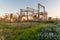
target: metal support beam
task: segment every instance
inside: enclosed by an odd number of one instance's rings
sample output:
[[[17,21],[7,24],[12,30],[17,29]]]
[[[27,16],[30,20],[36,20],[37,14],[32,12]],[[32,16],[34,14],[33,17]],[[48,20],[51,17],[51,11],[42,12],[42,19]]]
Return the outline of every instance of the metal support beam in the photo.
[[[45,14],[45,7],[43,5],[43,11]]]
[[[27,9],[27,21],[29,21],[28,16],[28,6]]]
[[[34,8],[32,14],[33,16],[34,14]]]
[[[39,14],[40,8],[40,4],[38,2],[38,22],[39,20]]]
[[[20,15],[22,15],[22,10],[24,9],[20,9]]]

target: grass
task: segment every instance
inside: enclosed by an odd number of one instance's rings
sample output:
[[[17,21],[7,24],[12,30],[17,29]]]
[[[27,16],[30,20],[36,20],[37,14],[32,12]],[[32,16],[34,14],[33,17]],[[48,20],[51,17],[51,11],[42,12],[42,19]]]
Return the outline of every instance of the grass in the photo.
[[[21,28],[17,26],[15,27],[14,27],[10,25],[4,24],[0,24],[0,37],[2,36],[4,37],[0,39],[9,40],[38,40],[38,34],[40,33],[40,29],[43,27],[50,26],[56,26],[56,25],[49,23],[50,24],[44,23],[36,23],[38,24],[31,25],[24,27]],[[2,30],[2,31],[1,32],[1,30]]]

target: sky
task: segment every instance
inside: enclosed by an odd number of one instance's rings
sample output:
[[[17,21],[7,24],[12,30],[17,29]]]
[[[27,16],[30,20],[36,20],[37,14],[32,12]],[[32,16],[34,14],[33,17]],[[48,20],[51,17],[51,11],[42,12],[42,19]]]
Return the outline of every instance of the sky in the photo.
[[[32,8],[37,9],[38,5],[37,4],[39,3],[45,6],[46,10],[46,11],[48,14],[48,16],[55,17],[56,17],[56,16],[60,18],[60,0],[0,0],[0,16],[2,16],[6,14],[6,13],[10,13],[8,14],[12,13],[16,14],[18,11],[18,14],[21,8],[24,9],[27,7],[31,7]]]

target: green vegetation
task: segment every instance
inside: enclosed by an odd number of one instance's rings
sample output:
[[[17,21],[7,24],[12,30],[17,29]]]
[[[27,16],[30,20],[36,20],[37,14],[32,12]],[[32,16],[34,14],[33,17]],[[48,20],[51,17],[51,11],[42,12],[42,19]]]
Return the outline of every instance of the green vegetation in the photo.
[[[40,32],[42,27],[51,26],[57,26],[51,23],[46,24],[48,23],[35,23],[33,26],[32,24],[30,25],[25,27],[19,26],[21,27],[17,26],[13,26],[5,24],[0,24],[0,40],[2,39],[3,40],[38,40],[38,35]]]

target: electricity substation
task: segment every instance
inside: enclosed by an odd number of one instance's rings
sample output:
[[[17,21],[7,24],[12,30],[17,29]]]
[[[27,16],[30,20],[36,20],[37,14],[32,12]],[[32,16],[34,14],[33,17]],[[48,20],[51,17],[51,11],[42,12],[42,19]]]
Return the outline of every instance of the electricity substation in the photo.
[[[28,20],[40,21],[40,20],[45,21],[47,20],[47,15],[48,15],[46,11],[45,10],[45,6],[44,6],[39,3],[38,4],[38,8],[37,6],[38,9],[37,10],[30,7],[26,7],[26,9],[20,9],[20,18],[22,21],[25,20],[30,21]],[[42,13],[40,9],[44,10],[42,11]],[[25,18],[24,19],[24,17],[25,17]]]
[[[18,16],[17,15],[14,16],[14,14],[13,13],[10,13],[10,14],[7,13],[7,14],[5,14],[4,18],[0,18],[0,21],[5,21],[5,22],[22,22],[22,21],[27,21],[28,22],[28,21],[47,21],[48,20],[48,16],[47,16],[48,15],[47,12],[45,11],[45,6],[41,5],[40,3],[38,3],[37,7],[36,7],[37,9],[31,8],[31,7],[26,7],[26,9],[20,9],[20,12],[16,14],[18,14]],[[43,10],[41,11],[41,10]],[[9,14],[7,15],[7,14]]]

